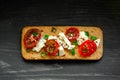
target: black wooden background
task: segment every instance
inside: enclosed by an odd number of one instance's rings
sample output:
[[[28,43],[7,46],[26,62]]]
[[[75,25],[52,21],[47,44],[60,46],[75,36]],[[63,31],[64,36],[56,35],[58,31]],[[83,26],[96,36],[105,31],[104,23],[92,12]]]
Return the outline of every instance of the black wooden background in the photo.
[[[25,1],[21,0],[11,1],[0,0],[0,80],[120,80],[120,22],[119,24],[120,18],[120,1],[118,0],[106,0],[108,1],[102,0],[53,0],[42,0],[44,1],[28,0]],[[21,54],[20,48],[21,48],[20,44],[21,38],[21,30],[24,26],[28,26],[26,25],[68,25],[89,26],[99,26],[103,29],[104,35],[104,54],[102,59],[98,61],[45,61],[26,61],[22,59]]]

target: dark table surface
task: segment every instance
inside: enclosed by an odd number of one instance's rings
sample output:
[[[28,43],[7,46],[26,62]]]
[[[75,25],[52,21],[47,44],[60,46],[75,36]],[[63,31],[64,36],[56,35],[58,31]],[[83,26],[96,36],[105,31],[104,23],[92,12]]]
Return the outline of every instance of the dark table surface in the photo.
[[[120,80],[120,27],[120,22],[119,24],[120,18],[120,1],[118,0],[107,0],[109,1],[101,0],[82,0],[84,1],[76,0],[55,0],[41,1],[27,0],[29,1],[17,1],[17,0],[13,2],[11,1],[5,1],[1,0],[0,3],[0,80]],[[102,59],[98,61],[26,61],[22,59],[21,54],[20,48],[21,48],[20,44],[21,36],[21,30],[24,26],[28,26],[27,25],[70,25],[91,26],[97,26],[101,27],[104,33],[104,50],[103,54],[104,54]]]

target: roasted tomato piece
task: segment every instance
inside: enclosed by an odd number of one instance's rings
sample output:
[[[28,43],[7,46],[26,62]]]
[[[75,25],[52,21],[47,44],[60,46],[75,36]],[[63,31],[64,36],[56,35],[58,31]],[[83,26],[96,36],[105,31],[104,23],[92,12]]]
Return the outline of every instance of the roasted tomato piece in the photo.
[[[78,50],[81,56],[83,57],[87,57],[91,55],[96,51],[97,47],[95,42],[91,40],[88,40],[84,42],[80,45]]]
[[[65,35],[66,33],[67,38],[71,41],[75,41],[79,36],[79,30],[76,28],[72,27],[67,29]]]
[[[57,42],[53,39],[49,40],[48,39],[46,43],[45,46],[46,44],[45,51],[49,54],[47,55],[54,56],[58,53],[59,50],[58,49],[59,45],[58,42]]]
[[[38,42],[40,39],[41,35],[41,31],[37,29],[31,29],[27,31],[24,36],[24,44],[26,48],[31,48],[35,47]]]

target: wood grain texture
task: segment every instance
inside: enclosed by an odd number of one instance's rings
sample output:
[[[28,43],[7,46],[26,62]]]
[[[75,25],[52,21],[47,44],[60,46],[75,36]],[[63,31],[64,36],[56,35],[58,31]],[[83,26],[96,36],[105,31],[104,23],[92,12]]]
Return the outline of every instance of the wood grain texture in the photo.
[[[27,26],[22,29],[21,44],[21,50],[22,54],[21,52],[23,58],[27,60],[97,60],[101,59],[101,58],[103,55],[103,31],[99,28],[101,27],[86,26]],[[46,34],[49,35],[57,36],[60,32],[64,32],[65,34],[65,32],[68,28],[72,27],[77,27],[76,28],[80,30],[78,31],[88,31],[91,37],[91,35],[93,35],[97,37],[99,40],[100,38],[100,44],[96,51],[92,55],[88,57],[84,57],[80,56],[79,52],[78,51],[78,46],[75,47],[75,53],[74,57],[73,54],[72,56],[69,50],[65,50],[65,56],[60,56],[62,57],[58,56],[52,56],[54,57],[50,56],[46,56],[44,57],[40,56],[40,52],[36,53],[38,52],[32,52],[34,51],[28,52],[26,52],[26,48],[24,46],[24,41],[23,41],[25,33],[30,29],[36,28],[35,29],[43,30],[42,34],[41,35],[43,38],[45,34],[46,36]],[[57,29],[56,33],[52,33],[51,31],[52,27],[55,27]]]

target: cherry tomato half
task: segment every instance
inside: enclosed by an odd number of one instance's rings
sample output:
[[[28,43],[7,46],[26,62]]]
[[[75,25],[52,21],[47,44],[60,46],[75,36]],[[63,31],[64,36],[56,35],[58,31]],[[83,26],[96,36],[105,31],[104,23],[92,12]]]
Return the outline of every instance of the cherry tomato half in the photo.
[[[91,55],[96,51],[97,47],[95,42],[91,40],[88,40],[84,42],[80,45],[78,50],[81,56],[83,57],[87,57]]]
[[[71,41],[75,41],[79,36],[79,30],[76,28],[72,27],[67,29],[65,35],[66,33],[67,38]]]
[[[54,41],[56,40],[50,39],[52,40],[47,40],[46,44],[44,45],[46,45],[45,50],[48,54],[48,55],[53,56],[55,56],[58,52],[59,50],[58,49],[59,45],[58,42]]]
[[[38,42],[40,39],[41,35],[41,31],[37,29],[31,29],[27,31],[24,36],[24,44],[26,48],[31,48],[35,47]]]

